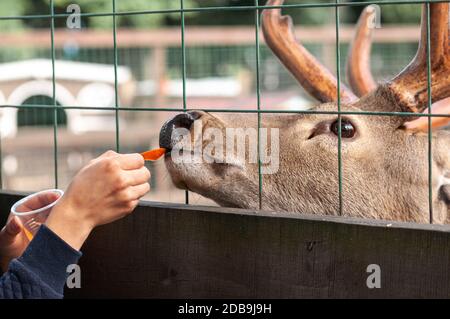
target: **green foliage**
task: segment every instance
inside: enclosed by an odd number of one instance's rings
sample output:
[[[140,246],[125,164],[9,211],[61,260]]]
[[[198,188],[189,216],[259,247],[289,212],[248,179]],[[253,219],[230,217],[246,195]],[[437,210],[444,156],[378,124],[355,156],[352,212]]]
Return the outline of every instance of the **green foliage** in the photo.
[[[381,19],[382,23],[393,24],[400,24],[404,23],[413,24],[420,22],[421,8],[421,4],[403,4],[401,5],[381,5]],[[364,6],[353,6],[344,9],[344,18],[344,22],[349,22],[353,23],[356,22]],[[360,2],[360,0],[357,1],[353,0],[349,2]],[[368,2],[371,0],[363,0],[363,2]]]
[[[180,0],[150,0],[116,0],[116,12],[156,11],[161,10],[171,10],[180,8]],[[167,19],[177,19],[181,15],[178,13],[166,13],[162,14],[156,13],[154,14],[144,14],[124,16],[120,15],[116,17],[117,26],[122,27],[130,27],[143,28],[154,27],[164,25]],[[79,5],[83,13],[101,13],[112,12],[112,0],[77,0],[75,3]],[[87,27],[100,28],[111,28],[112,24],[112,17],[88,17]],[[59,12],[63,12],[68,5],[75,2],[72,0],[55,0],[55,6]],[[192,0],[184,0],[185,6],[192,5]],[[50,0],[45,1],[50,2]]]
[[[255,16],[254,12],[250,10],[223,11],[187,12],[186,17],[187,25],[254,25]],[[124,16],[117,16],[117,27],[125,27],[144,28],[175,25],[180,25],[180,12],[170,13],[139,14]],[[0,0],[0,11],[2,15],[12,16],[40,14],[49,14],[50,0]],[[180,0],[116,0],[116,12],[126,12],[172,10],[180,8]],[[408,5],[382,5],[382,23],[418,23],[420,16],[420,5],[406,4]],[[304,9],[287,9],[282,13],[291,15],[296,23],[300,25],[334,23],[334,8],[328,7],[326,8]],[[106,13],[112,11],[112,0],[54,0],[56,13],[66,13],[66,9],[69,4],[75,3],[79,5],[83,13]],[[251,6],[255,4],[255,0],[184,0],[185,8],[220,6],[226,7],[235,6]],[[42,27],[49,28],[49,19],[28,19],[24,20],[8,20],[1,23],[1,30],[14,30],[26,27],[37,28]],[[89,17],[81,19],[84,27],[97,28],[111,28],[112,24],[111,16],[105,17]],[[363,7],[356,6],[341,8],[341,19],[343,23],[355,23]],[[305,3],[321,3],[329,2],[333,0],[286,0],[286,4]],[[57,27],[65,27],[65,18],[60,18],[55,21]],[[264,4],[265,0],[259,0],[260,5]]]
[[[0,11],[3,15],[10,16],[14,16],[18,15],[23,14],[23,10],[25,9],[27,2],[23,1],[0,1]],[[5,22],[2,22],[0,26],[2,30],[6,31],[20,29],[23,25],[21,21],[19,20],[9,20]]]

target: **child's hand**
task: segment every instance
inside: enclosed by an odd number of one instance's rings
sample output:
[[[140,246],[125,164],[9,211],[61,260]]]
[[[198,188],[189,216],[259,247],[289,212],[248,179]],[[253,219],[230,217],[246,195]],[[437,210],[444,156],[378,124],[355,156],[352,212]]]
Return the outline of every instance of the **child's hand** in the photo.
[[[75,249],[79,249],[94,227],[112,222],[121,218],[132,212],[138,203],[139,199],[150,190],[149,179],[151,174],[144,165],[144,158],[139,154],[127,154],[123,155],[112,151],[108,151],[98,158],[93,160],[76,175],[64,195],[53,209],[46,222],[47,226]]]
[[[2,271],[6,272],[9,264],[11,260],[20,256],[21,256],[24,251],[28,245],[29,241],[26,236],[22,229],[23,226],[18,218],[10,215],[10,216],[6,225],[0,232],[0,266]]]

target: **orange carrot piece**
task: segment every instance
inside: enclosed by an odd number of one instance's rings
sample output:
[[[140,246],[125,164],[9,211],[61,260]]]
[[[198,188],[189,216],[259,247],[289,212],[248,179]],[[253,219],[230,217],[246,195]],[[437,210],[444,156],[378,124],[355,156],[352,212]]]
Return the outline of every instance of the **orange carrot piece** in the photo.
[[[156,149],[151,150],[141,153],[141,154],[147,162],[148,161],[155,161],[162,157],[166,152],[166,149],[164,148],[158,148]]]

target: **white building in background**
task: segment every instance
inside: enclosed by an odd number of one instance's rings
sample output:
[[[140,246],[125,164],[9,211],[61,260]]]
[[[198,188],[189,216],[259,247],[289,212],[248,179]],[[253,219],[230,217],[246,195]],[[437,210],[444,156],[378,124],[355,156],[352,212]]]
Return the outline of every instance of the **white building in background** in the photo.
[[[102,108],[115,107],[115,71],[113,65],[55,60],[55,94],[56,102],[62,106],[89,107],[101,108],[91,110],[69,109],[65,110],[67,117],[67,126],[70,131],[77,134],[90,131],[106,131],[115,129],[115,110],[102,110]],[[53,70],[52,61],[48,59],[33,59],[23,61],[0,64],[0,105],[7,106],[19,106],[32,97],[39,96],[53,97]],[[132,101],[135,91],[135,84],[130,69],[122,66],[117,66],[117,78],[119,105],[127,105]],[[0,133],[2,137],[12,137],[16,135],[18,124],[18,108],[12,107],[0,107]],[[122,128],[125,123],[121,123]]]

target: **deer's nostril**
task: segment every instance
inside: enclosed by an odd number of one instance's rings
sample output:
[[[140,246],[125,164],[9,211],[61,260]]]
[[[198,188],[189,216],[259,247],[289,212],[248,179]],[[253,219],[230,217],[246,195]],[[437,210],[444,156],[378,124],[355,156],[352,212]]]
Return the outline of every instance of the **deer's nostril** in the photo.
[[[184,128],[189,130],[193,124],[195,120],[199,119],[202,115],[198,112],[194,111],[190,111],[188,112],[179,114],[165,123],[161,129],[160,134],[159,141],[160,147],[164,148],[170,151],[172,148],[172,143],[171,139],[173,130],[177,128]]]

